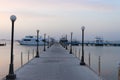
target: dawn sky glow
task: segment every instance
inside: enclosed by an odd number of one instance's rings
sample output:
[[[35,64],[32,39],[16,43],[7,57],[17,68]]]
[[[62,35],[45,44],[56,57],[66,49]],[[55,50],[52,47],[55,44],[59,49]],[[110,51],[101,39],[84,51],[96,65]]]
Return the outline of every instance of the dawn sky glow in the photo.
[[[49,36],[57,37],[57,38],[62,36],[63,35],[68,34],[68,36],[70,36],[70,32],[74,32],[73,33],[74,38],[79,39],[81,39],[81,26],[85,26],[86,27],[85,32],[85,39],[88,40],[92,40],[97,36],[101,36],[106,40],[120,40],[119,33],[120,35],[120,0],[0,0],[0,39],[10,39],[11,31],[11,25],[10,16],[14,14],[15,15],[17,16],[17,20],[15,22],[15,39],[20,39],[27,35],[36,35],[36,30],[39,29],[41,34],[43,35],[45,33],[51,35]]]

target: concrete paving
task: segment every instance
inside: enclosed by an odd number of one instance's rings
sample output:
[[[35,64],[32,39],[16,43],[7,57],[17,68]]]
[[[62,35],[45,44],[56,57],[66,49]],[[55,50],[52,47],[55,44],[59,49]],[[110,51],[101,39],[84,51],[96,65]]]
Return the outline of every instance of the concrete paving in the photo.
[[[56,44],[54,45],[45,52],[43,52],[40,56],[40,58],[35,58],[18,70],[16,71],[17,79],[18,80],[99,80],[99,79],[98,75],[97,75],[87,67],[85,66],[81,66],[79,65],[80,61],[75,57],[63,48],[58,44]]]

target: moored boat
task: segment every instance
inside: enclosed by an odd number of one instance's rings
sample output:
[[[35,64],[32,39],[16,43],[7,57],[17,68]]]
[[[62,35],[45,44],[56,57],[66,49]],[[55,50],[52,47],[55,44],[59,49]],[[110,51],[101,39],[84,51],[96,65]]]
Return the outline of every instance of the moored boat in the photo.
[[[95,46],[103,46],[104,45],[104,41],[103,38],[99,37],[94,38],[96,39],[95,42]]]
[[[24,39],[17,41],[21,44],[19,45],[28,45],[33,46],[37,45],[37,36],[25,36],[25,38],[22,38]],[[44,39],[42,39],[41,35],[38,40],[39,42],[38,41],[39,46],[45,45],[44,44]]]
[[[6,46],[6,43],[0,43],[0,46]]]

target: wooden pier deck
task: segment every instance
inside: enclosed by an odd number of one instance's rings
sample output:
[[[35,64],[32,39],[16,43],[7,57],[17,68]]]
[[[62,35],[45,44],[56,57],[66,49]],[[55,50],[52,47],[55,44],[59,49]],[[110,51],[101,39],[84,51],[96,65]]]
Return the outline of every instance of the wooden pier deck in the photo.
[[[41,55],[40,53],[40,58],[35,58],[21,68],[15,72],[15,73],[17,77],[17,79],[15,80],[99,80],[99,79],[98,75],[97,75],[87,67],[85,66],[80,66],[79,63],[80,63],[79,59],[78,59],[71,54],[69,54],[69,52],[63,48],[60,44],[57,43],[55,44],[45,52],[44,51]]]

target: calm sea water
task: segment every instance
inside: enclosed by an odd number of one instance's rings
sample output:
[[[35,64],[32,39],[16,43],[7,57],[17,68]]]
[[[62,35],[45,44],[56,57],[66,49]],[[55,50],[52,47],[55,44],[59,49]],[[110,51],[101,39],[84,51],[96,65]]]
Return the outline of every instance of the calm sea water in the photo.
[[[106,80],[118,80],[118,65],[120,62],[120,47],[110,46],[106,46],[102,47],[98,46],[85,46],[84,50],[85,56],[85,63],[88,64],[89,60],[89,52],[91,55],[91,67],[94,71],[98,73],[98,67],[99,55],[101,58],[101,76]],[[79,53],[79,49],[80,51],[80,56],[81,54],[81,46],[77,47],[79,46],[74,46],[73,49],[74,54],[76,51],[77,57]]]
[[[14,42],[14,69],[16,70],[21,67],[21,51],[23,54],[23,64],[27,63],[28,61],[28,52],[29,54],[29,60],[33,58],[34,55],[35,57],[36,53],[35,54],[36,47],[34,46],[25,46],[19,45],[19,43],[18,42]],[[11,49],[10,41],[5,42],[8,44],[5,46],[0,46],[0,80],[8,74],[10,61],[10,47]],[[41,45],[39,48],[40,53],[42,50],[43,52],[43,48]]]
[[[85,46],[85,63],[88,64],[88,55],[90,52],[91,56],[91,68],[95,70],[98,74],[98,57],[101,56],[101,73],[102,77],[106,80],[118,80],[118,64],[120,61],[120,47],[108,46],[101,47],[89,46]],[[23,46],[18,44],[20,43],[16,42],[14,44],[14,64],[15,70],[19,68],[20,66],[21,68],[21,51],[23,54],[23,63],[26,64],[24,63],[28,62],[28,50],[30,54],[30,59],[34,58],[33,57],[33,52],[35,56],[35,52],[36,48],[35,46]],[[7,75],[9,70],[10,56],[10,43],[11,42],[7,41],[7,45],[5,46],[0,46],[0,79]],[[80,54],[81,52],[81,46],[74,46],[73,49],[74,54],[76,52],[77,57],[80,49]],[[40,53],[43,49],[42,45],[41,47],[39,47],[40,49]],[[80,55],[81,57],[81,54]]]

